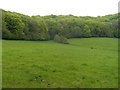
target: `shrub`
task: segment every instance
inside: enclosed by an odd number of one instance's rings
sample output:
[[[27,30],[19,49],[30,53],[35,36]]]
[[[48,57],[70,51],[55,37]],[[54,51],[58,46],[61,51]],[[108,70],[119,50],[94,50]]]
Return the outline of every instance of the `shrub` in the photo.
[[[66,40],[68,39],[63,36],[55,35],[54,40],[56,42],[65,44],[69,44],[70,43]]]
[[[60,41],[60,36],[59,35],[55,35],[54,40],[56,42],[60,42],[61,40]]]

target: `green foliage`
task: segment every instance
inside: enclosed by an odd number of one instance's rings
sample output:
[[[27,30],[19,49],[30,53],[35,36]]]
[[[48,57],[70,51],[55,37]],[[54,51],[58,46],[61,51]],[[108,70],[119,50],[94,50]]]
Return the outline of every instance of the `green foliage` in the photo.
[[[22,40],[20,39],[29,40],[48,40],[49,38],[48,29],[46,25],[46,24],[42,18],[43,17],[37,16],[33,16],[31,17],[23,15],[18,13],[6,11],[3,11],[3,15],[4,13],[3,18],[4,18],[3,21],[3,39],[18,39]]]
[[[49,39],[53,40],[55,35],[58,34],[61,36],[69,38],[74,38],[91,37],[113,37],[119,38],[120,36],[120,35],[117,28],[118,28],[118,15],[116,14],[112,15],[100,16],[96,17],[84,16],[84,17],[69,15],[57,15],[39,16],[40,15],[30,17],[30,16],[25,15],[14,12],[6,11],[3,10],[3,31],[2,29],[3,35],[2,39],[12,39],[29,40],[49,40]]]
[[[48,38],[48,30],[45,23],[41,18],[42,17],[35,16],[31,18],[30,26],[29,30],[28,34],[29,33],[28,35],[30,35],[30,40],[47,40]]]
[[[56,42],[65,44],[69,44],[67,40],[68,39],[63,36],[55,35],[54,40]]]
[[[9,30],[12,35],[10,39],[24,39],[24,34],[23,30],[25,25],[22,21],[19,16],[13,13],[8,12],[6,13],[5,14],[5,20],[7,28],[6,30]],[[4,30],[3,29],[3,31],[4,31]]]
[[[91,33],[90,29],[88,25],[85,25],[84,28],[83,33],[83,37],[91,37]]]
[[[61,39],[59,35],[55,35],[54,40],[56,42],[61,42]]]
[[[2,29],[2,37],[4,37],[4,39],[10,39],[12,35],[12,33],[8,30],[4,29],[3,31]]]

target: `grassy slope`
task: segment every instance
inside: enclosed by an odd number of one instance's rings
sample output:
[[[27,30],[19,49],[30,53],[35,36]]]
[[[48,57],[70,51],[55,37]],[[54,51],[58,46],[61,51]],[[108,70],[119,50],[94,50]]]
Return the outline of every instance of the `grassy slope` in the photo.
[[[117,87],[118,69],[118,63],[117,48],[118,50],[117,43],[117,39],[107,38],[85,38],[81,39],[69,39],[70,45],[55,43],[52,41],[15,41],[3,40],[3,87],[8,87],[6,88],[12,87],[33,88],[45,88],[49,87],[56,88],[64,88],[71,87],[90,88],[94,87],[103,88],[107,88],[111,87],[112,88]]]

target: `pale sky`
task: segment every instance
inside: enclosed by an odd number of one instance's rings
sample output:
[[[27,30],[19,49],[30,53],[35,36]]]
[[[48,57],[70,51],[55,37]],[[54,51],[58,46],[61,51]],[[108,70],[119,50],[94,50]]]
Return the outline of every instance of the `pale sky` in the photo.
[[[102,16],[110,14],[114,14],[118,12],[118,4],[119,0],[0,0],[0,8],[6,10],[13,11],[27,15],[31,16],[34,15],[41,15],[41,16],[54,14],[55,15],[67,15],[71,14],[77,16]]]

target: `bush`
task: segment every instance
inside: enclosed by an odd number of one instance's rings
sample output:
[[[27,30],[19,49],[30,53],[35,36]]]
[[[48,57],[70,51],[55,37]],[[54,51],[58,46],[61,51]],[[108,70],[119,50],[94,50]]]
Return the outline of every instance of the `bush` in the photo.
[[[54,40],[56,42],[65,44],[69,44],[70,43],[66,40],[68,39],[63,36],[55,35]]]
[[[55,35],[54,40],[56,42],[60,42],[61,40],[60,41],[60,36],[59,35]]]

